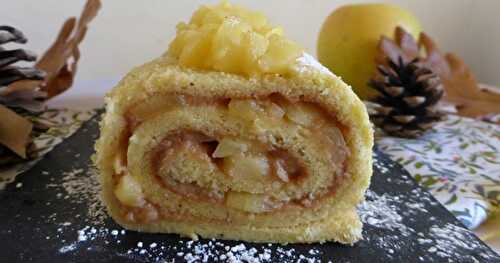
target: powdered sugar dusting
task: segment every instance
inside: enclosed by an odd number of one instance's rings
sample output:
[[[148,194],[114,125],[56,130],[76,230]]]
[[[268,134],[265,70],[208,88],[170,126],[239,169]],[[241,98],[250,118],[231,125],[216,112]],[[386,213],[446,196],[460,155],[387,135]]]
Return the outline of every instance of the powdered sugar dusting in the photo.
[[[141,257],[153,262],[170,262],[179,260],[182,262],[194,263],[192,262],[212,262],[216,261],[229,262],[244,262],[248,263],[269,262],[321,262],[322,251],[315,249],[311,249],[306,253],[302,253],[293,248],[288,248],[281,246],[272,244],[256,246],[249,244],[242,243],[229,245],[225,242],[212,239],[211,240],[193,241],[178,240],[167,242],[154,242],[140,241],[131,247],[123,251],[117,251],[120,255],[131,258]],[[126,231],[121,231],[114,235],[109,234],[119,230],[112,230],[107,228],[86,226],[78,231],[78,240],[70,245],[63,246],[60,250],[60,253],[71,252],[68,248],[75,247],[79,245],[88,245],[89,242],[96,242],[105,239],[110,245],[111,243],[120,244],[126,242]]]
[[[68,245],[64,246],[59,249],[59,253],[66,253],[72,251],[73,251],[77,248],[76,244],[73,243],[73,244]]]
[[[356,258],[369,258],[376,254],[380,261],[404,262],[408,255],[415,255],[411,260],[423,262],[436,261],[441,262],[462,260],[484,262],[493,261],[497,258],[493,253],[482,246],[469,231],[453,224],[434,215],[439,205],[428,193],[419,188],[415,188],[408,175],[394,175],[395,164],[375,154],[375,177],[370,191],[366,193],[366,202],[359,205],[358,210],[364,224],[363,239],[351,247],[329,242],[325,244],[303,245],[256,244],[231,241],[202,239],[197,241],[182,239],[175,235],[156,235],[125,230],[108,219],[99,196],[99,184],[94,170],[85,168],[76,167],[65,172],[41,172],[52,181],[47,187],[52,196],[42,203],[48,212],[37,218],[23,218],[27,222],[38,220],[35,225],[45,225],[41,230],[34,229],[34,233],[54,248],[57,253],[65,258],[88,254],[89,259],[97,255],[107,255],[109,258],[143,262],[327,262],[331,260],[335,262],[348,262],[354,254]],[[24,184],[18,191],[26,189],[30,185]],[[69,211],[62,211],[55,207],[65,207]]]
[[[212,262],[216,261],[229,262],[246,262],[250,263],[265,262],[322,262],[322,250],[312,248],[305,251],[299,251],[292,247],[269,244],[268,246],[240,243],[212,240],[189,241],[176,239],[168,241],[147,241],[147,234],[146,239],[130,244],[127,235],[128,231],[121,229],[112,229],[99,225],[88,225],[76,231],[76,240],[69,244],[65,244],[59,249],[59,253],[70,253],[81,246],[92,249],[92,244],[97,243],[113,244],[118,245],[122,244],[123,251],[115,251],[119,255],[133,259],[138,257],[157,262],[170,262],[179,260],[183,262]],[[405,249],[406,239],[414,238],[415,234],[420,237],[415,241],[419,246],[426,247],[426,254],[415,258],[415,261],[427,262],[440,257],[444,262],[463,257],[459,254],[465,250],[470,251],[472,256],[464,256],[472,260],[476,260],[494,258],[494,254],[483,252],[479,255],[472,255],[479,246],[469,244],[468,240],[472,240],[474,235],[467,230],[452,224],[439,225],[437,219],[429,219],[437,223],[430,225],[427,231],[415,233],[417,231],[404,223],[412,213],[421,213],[427,211],[424,206],[410,200],[405,207],[400,206],[403,201],[403,196],[386,193],[380,195],[370,190],[366,193],[366,201],[358,206],[361,219],[368,230],[364,234],[364,242],[368,242],[371,247],[376,247],[385,251],[388,259],[397,259],[399,250]],[[415,200],[419,198],[425,199],[424,191],[414,191]],[[382,235],[374,233],[374,229],[384,230]]]
[[[441,225],[436,224],[431,226],[427,235],[430,238],[421,238],[417,239],[420,246],[427,248],[428,255],[423,258],[433,258],[438,257],[449,262],[452,262],[451,258],[461,258],[465,262],[480,262],[483,260],[487,260],[495,258],[495,254],[482,252],[478,255],[474,255],[479,247],[477,243],[468,242],[475,238],[474,234],[468,230],[462,227],[448,223]],[[419,233],[421,237],[426,235]],[[470,252],[466,254],[462,252],[466,251]]]
[[[402,246],[410,241],[415,244],[417,248],[425,247],[425,254],[414,259],[423,262],[433,261],[440,257],[440,262],[455,262],[458,258],[466,262],[480,262],[497,257],[493,251],[481,252],[481,246],[476,242],[474,234],[465,228],[447,222],[443,222],[429,213],[428,206],[439,206],[438,202],[428,193],[419,188],[413,188],[409,193],[400,194],[386,192],[380,195],[370,190],[366,191],[366,201],[358,206],[358,211],[365,228],[364,239],[372,245],[384,250],[389,259],[395,259],[395,252],[405,248]],[[394,183],[401,179],[391,178],[390,172],[394,167],[394,163],[388,163],[381,160],[378,155],[374,153],[374,166],[378,171],[377,175],[386,176],[385,180],[389,183]],[[418,224],[417,219],[428,213],[425,224],[429,225],[418,233],[412,226]],[[384,230],[384,235],[379,235],[374,229]],[[402,175],[403,180],[408,180],[407,175]],[[411,240],[415,235],[419,237],[415,240]],[[468,255],[463,255],[466,250]]]
[[[97,179],[97,170],[94,168],[90,168],[86,170],[80,168],[78,169],[74,169],[63,173],[62,184],[56,184],[52,183],[47,185],[48,188],[54,188],[64,190],[55,194],[59,198],[66,199],[70,202],[77,204],[86,204],[88,207],[88,212],[85,220],[90,221],[95,224],[102,224],[107,216],[103,203],[100,198],[100,185]]]
[[[379,194],[371,190],[366,191],[366,200],[357,207],[361,219],[364,224],[364,240],[360,241],[357,246],[384,251],[387,260],[398,260],[405,249],[407,253],[416,253],[424,246],[425,254],[414,258],[415,261],[426,262],[438,259],[445,262],[464,257],[459,254],[469,250],[471,255],[465,256],[473,262],[492,258],[496,256],[487,251],[474,254],[479,247],[475,242],[472,246],[469,241],[474,239],[472,233],[461,227],[448,223],[444,224],[431,215],[427,218],[430,223],[424,230],[417,231],[413,226],[418,215],[428,213],[428,206],[434,206],[438,205],[427,193],[419,188],[415,188],[408,193],[396,193],[386,192]],[[87,221],[88,225],[82,228],[70,230],[72,225],[67,223],[60,225],[66,231],[75,231],[74,240],[64,241],[59,249],[59,253],[72,253],[76,250],[83,249],[92,250],[96,244],[110,245],[117,251],[112,251],[121,257],[133,259],[141,258],[146,261],[163,262],[213,262],[217,261],[226,262],[245,262],[249,263],[266,262],[325,262],[320,259],[325,256],[322,249],[311,248],[304,250],[299,250],[291,246],[284,246],[272,244],[266,245],[226,241],[208,240],[188,241],[170,237],[167,241],[150,240],[148,235],[141,235],[142,239],[131,242],[128,235],[129,231],[119,228],[106,228],[101,219],[96,221]],[[96,180],[95,175],[77,169],[64,174],[62,187],[65,192],[60,198],[80,192],[87,192],[79,202],[92,203],[96,200],[92,195],[97,196],[98,190],[97,181],[85,181],[80,177],[86,177],[90,180]],[[375,154],[375,167],[379,176],[386,176],[385,181],[395,183],[407,182],[408,178],[394,178],[390,176],[390,171],[394,168],[394,164],[382,162]],[[82,183],[88,186],[82,188]],[[407,247],[412,243],[412,248]]]
[[[298,59],[297,57],[297,64],[296,69],[299,73],[304,72],[313,68],[325,74],[332,76],[334,76],[334,74],[320,63],[312,56],[307,53],[304,52]]]
[[[358,206],[358,211],[361,219],[364,224],[368,224],[372,226],[377,228],[381,228],[389,230],[395,230],[399,231],[403,235],[407,236],[413,231],[402,223],[402,217],[397,211],[396,205],[391,202],[393,200],[391,196],[385,194],[380,196],[374,192],[369,189],[366,194],[367,200]]]

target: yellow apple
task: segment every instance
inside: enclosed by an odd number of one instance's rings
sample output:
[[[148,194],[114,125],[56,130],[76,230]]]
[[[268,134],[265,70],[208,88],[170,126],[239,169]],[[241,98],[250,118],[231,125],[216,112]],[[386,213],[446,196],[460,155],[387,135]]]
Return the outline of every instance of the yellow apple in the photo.
[[[317,46],[317,53],[319,61],[337,75],[350,85],[360,98],[365,99],[369,99],[377,93],[366,85],[367,81],[374,75],[376,68],[374,60],[377,52],[377,44],[381,36],[384,35],[392,39],[396,27],[400,26],[415,37],[421,32],[422,28],[417,18],[408,11],[394,5],[386,4],[358,4],[343,6],[331,13],[322,26],[319,36]]]

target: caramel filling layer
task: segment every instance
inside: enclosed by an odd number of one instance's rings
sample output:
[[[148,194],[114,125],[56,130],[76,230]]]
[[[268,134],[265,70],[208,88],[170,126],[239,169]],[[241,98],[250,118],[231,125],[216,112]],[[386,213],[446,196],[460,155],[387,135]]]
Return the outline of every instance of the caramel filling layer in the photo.
[[[200,105],[220,108],[230,119],[250,125],[255,130],[272,130],[277,127],[286,126],[299,132],[306,131],[312,144],[316,145],[317,153],[328,160],[331,166],[331,180],[316,193],[294,191],[310,183],[310,170],[298,153],[258,139],[248,139],[222,134],[213,134],[209,136],[199,131],[183,130],[168,135],[155,146],[150,154],[151,175],[164,190],[187,199],[210,203],[249,213],[264,213],[275,212],[293,207],[311,207],[325,197],[333,195],[346,176],[344,171],[349,152],[345,142],[341,125],[331,116],[313,104],[301,102],[291,102],[278,95],[273,95],[263,99],[227,99],[209,100],[180,96],[167,100],[163,97],[132,107],[127,117],[129,129],[126,136],[127,140],[141,124],[156,115],[171,109]],[[159,219],[164,213],[160,213],[161,205],[149,201],[141,186],[127,171],[126,145],[123,152],[117,156],[115,195],[125,208],[127,219],[133,221],[149,221]],[[290,192],[290,194],[276,194],[275,191]],[[194,167],[200,168],[193,170],[186,170]]]

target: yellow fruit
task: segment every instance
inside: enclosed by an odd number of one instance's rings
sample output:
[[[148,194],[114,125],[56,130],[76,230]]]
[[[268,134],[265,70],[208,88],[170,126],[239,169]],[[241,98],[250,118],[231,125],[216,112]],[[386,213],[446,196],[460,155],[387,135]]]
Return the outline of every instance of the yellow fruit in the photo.
[[[365,99],[371,98],[377,93],[367,86],[367,81],[374,75],[376,68],[374,60],[377,52],[377,45],[379,40],[382,35],[393,38],[395,27],[400,26],[415,37],[421,32],[422,28],[418,20],[408,11],[394,5],[384,4],[360,4],[356,5],[346,5],[336,10],[327,18],[322,27],[319,36],[317,46],[317,53],[319,61],[337,75],[350,85],[360,98]]]

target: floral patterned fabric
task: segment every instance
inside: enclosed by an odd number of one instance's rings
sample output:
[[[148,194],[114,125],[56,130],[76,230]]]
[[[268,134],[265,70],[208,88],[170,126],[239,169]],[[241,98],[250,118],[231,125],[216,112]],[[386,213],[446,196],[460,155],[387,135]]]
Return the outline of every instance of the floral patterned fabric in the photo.
[[[446,120],[439,123],[431,130],[418,139],[406,139],[382,136],[377,141],[378,148],[404,166],[409,172],[421,185],[425,187],[466,226],[472,229],[478,226],[490,216],[500,211],[500,126],[467,118],[455,116],[449,116]]]
[[[38,158],[11,166],[0,169],[0,191],[4,188],[6,184],[14,181],[16,176],[29,169],[33,166],[47,153],[51,150],[58,144],[78,130],[82,124],[96,114],[97,110],[89,110],[79,111],[67,109],[50,109],[37,116],[30,116],[30,119],[36,118],[39,121],[48,124],[52,127],[34,139],[33,143],[36,145],[37,153]]]

